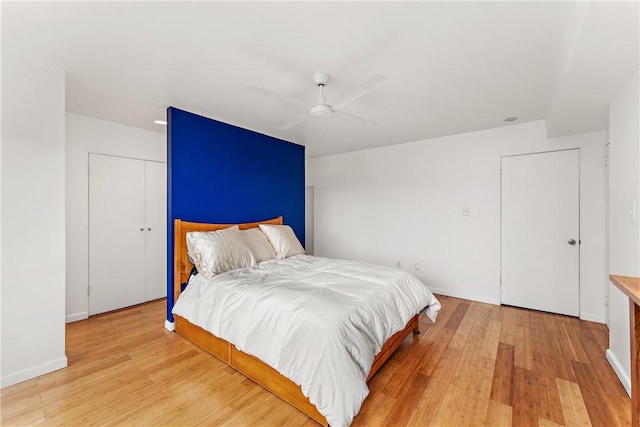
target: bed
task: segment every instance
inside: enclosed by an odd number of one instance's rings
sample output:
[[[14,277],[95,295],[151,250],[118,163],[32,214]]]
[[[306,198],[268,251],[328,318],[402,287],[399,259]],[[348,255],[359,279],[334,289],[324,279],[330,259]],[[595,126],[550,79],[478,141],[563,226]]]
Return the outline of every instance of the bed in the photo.
[[[287,376],[283,375],[271,366],[278,366],[266,356],[263,357],[266,361],[252,355],[251,342],[241,337],[226,340],[209,331],[216,328],[193,324],[202,322],[187,320],[187,315],[182,316],[174,311],[175,327],[176,332],[261,385],[323,425],[328,425],[328,417],[333,425],[349,424],[352,418],[337,418],[331,413],[329,417],[323,415],[306,395],[315,395],[307,390],[304,394],[302,385],[304,381],[295,382],[287,377],[292,373],[286,371]],[[184,291],[186,281],[194,290],[198,286],[207,287],[205,279],[189,281],[193,266],[187,253],[186,236],[189,231],[215,231],[225,229],[235,224],[209,224],[190,222],[175,219],[174,224],[174,303],[178,302],[180,296]],[[282,269],[310,265],[318,269],[327,269],[330,262],[320,258],[298,255],[287,261],[272,261],[261,263],[260,268],[228,273],[229,282],[248,284],[246,275],[276,276]],[[377,372],[408,335],[419,332],[419,314],[415,314],[384,342],[372,361],[365,361],[367,365],[371,362],[371,368],[366,375],[367,381]],[[248,230],[262,225],[283,225],[282,216],[270,220],[250,223],[237,224],[240,230]],[[431,293],[430,308],[434,317],[440,305]],[[216,285],[215,289],[224,289],[223,285]],[[247,307],[246,303],[239,307]],[[321,407],[326,408],[324,402]]]

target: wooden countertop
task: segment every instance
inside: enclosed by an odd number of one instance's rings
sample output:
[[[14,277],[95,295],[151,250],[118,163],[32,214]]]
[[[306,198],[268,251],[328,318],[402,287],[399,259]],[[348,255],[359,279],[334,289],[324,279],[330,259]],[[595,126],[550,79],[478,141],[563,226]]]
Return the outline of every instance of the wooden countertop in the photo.
[[[640,305],[640,277],[635,277],[611,275],[609,277],[612,282],[617,287],[635,303],[635,304]]]

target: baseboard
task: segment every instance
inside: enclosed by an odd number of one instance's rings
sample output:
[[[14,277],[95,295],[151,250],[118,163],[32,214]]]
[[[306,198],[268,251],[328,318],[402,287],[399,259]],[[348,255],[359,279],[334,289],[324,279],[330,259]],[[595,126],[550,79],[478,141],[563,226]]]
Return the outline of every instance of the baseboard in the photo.
[[[630,379],[624,370],[622,366],[615,355],[610,349],[606,349],[606,357],[613,369],[626,391],[630,398],[631,396],[631,388]]]
[[[69,323],[81,320],[84,320],[88,318],[88,311],[83,311],[85,312],[81,312],[73,314],[66,315],[65,319],[65,323]]]
[[[597,323],[605,324],[605,316],[601,315],[597,315],[586,313],[581,312],[579,318],[582,320],[589,321]]]
[[[470,294],[452,291],[446,289],[442,289],[430,287],[430,289],[433,293],[458,298],[496,305],[502,305],[499,299],[492,298],[482,297],[475,295],[470,295]],[[598,323],[605,324],[605,317],[603,316],[586,313],[580,313],[580,319],[594,322]]]
[[[67,367],[69,363],[66,356],[48,362],[24,369],[15,373],[4,375],[4,371],[1,380],[0,388],[7,387],[54,371]]]
[[[165,325],[164,325],[166,329],[173,332],[174,330],[174,322],[170,322],[169,320],[165,320]]]
[[[478,295],[471,295],[464,293],[457,292],[444,289],[429,287],[432,292],[436,294],[439,294],[452,297],[465,299],[495,305],[500,305],[500,300],[498,299],[476,296]]]

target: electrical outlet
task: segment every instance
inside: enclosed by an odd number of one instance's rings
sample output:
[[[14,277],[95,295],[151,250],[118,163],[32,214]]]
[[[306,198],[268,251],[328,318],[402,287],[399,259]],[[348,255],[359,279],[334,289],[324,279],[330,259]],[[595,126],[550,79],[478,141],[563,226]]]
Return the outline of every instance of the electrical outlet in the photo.
[[[462,211],[463,216],[470,216],[470,207],[464,207],[463,206]]]
[[[421,268],[421,264],[419,263],[415,263],[414,266],[415,270],[420,270]]]

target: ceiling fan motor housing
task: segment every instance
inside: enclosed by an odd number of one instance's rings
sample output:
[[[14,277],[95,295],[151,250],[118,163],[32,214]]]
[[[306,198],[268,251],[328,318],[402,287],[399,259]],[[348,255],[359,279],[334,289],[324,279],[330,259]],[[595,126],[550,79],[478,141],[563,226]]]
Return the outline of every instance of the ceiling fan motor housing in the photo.
[[[325,104],[317,104],[312,106],[309,113],[315,117],[321,118],[324,117],[331,115],[332,111],[332,109],[329,105]]]

